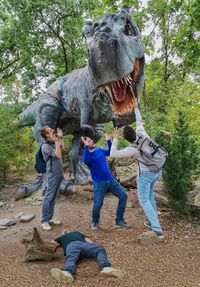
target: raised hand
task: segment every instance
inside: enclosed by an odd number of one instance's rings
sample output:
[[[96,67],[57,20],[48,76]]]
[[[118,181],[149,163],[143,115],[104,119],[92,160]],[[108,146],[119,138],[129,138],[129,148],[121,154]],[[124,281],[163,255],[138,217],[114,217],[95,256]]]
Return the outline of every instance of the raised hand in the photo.
[[[86,137],[85,139],[82,135],[81,138],[81,139],[85,146],[88,146],[89,144],[90,139]]]
[[[62,138],[63,137],[63,133],[61,129],[59,128],[57,128],[57,133],[58,137]]]
[[[115,128],[113,130],[113,138],[118,139],[121,137],[121,129]]]
[[[105,140],[107,141],[111,140],[111,138],[109,134],[105,134]]]

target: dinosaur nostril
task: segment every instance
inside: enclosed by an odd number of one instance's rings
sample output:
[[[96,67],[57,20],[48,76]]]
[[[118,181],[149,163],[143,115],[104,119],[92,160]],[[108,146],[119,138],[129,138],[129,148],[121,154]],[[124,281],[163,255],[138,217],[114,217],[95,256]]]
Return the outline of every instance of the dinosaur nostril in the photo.
[[[103,32],[109,33],[113,30],[109,27],[107,26],[102,28],[101,29],[102,33]]]

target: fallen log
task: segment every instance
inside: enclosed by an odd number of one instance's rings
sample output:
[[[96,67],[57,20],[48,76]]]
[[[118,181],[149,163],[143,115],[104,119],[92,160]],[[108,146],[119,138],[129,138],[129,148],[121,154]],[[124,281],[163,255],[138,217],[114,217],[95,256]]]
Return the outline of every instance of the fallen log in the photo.
[[[119,181],[121,185],[125,188],[137,188],[136,180],[136,176],[134,176],[128,179],[122,180]]]
[[[48,261],[53,259],[57,248],[59,245],[56,241],[52,240],[46,240],[42,239],[39,233],[35,227],[33,229],[32,239],[27,238],[23,238],[21,243],[25,245],[27,249],[25,255],[25,261],[40,260]]]

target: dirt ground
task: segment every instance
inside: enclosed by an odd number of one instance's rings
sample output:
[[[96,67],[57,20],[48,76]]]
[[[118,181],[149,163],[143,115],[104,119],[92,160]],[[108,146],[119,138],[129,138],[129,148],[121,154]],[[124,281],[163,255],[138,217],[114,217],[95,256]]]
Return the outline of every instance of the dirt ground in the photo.
[[[117,199],[110,194],[107,195],[101,213],[101,229],[93,232],[90,228],[91,224],[92,194],[82,190],[79,186],[79,191],[75,194],[67,196],[60,195],[57,199],[56,206],[56,217],[62,220],[62,225],[53,228],[53,230],[44,232],[39,228],[40,222],[40,212],[41,206],[33,206],[26,203],[24,199],[14,202],[13,196],[16,191],[15,185],[0,191],[0,200],[10,204],[8,208],[0,208],[0,219],[14,217],[20,212],[27,213],[34,213],[36,216],[30,223],[19,223],[5,230],[0,230],[0,287],[26,287],[30,286],[37,287],[42,287],[65,286],[65,284],[59,284],[51,278],[49,271],[52,268],[63,268],[64,258],[62,251],[58,249],[56,259],[50,262],[24,262],[25,246],[20,243],[20,240],[36,226],[43,238],[53,239],[64,230],[78,230],[106,248],[109,259],[114,267],[120,268],[124,275],[123,279],[118,279],[110,277],[106,278],[101,275],[97,263],[93,260],[85,260],[80,262],[77,266],[77,271],[72,286],[77,287],[99,287],[103,286],[118,287],[126,286],[141,287],[195,287],[200,286],[200,226],[196,223],[181,221],[172,216],[169,210],[162,206],[158,206],[160,222],[164,229],[165,235],[165,239],[157,245],[143,246],[137,243],[136,237],[143,232],[147,231],[143,224],[145,217],[138,203],[135,190],[129,191],[128,207],[126,208],[125,218],[127,222],[134,226],[130,229],[124,230],[115,228],[115,214],[117,203]]]

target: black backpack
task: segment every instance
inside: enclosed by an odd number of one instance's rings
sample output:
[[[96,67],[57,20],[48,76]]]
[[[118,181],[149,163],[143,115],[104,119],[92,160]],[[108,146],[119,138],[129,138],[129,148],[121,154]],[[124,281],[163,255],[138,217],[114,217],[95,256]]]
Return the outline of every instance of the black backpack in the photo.
[[[42,145],[37,152],[35,158],[36,162],[35,160],[35,168],[38,173],[45,173],[46,171],[46,164],[49,159],[52,158],[50,155],[46,162],[45,161],[43,157],[42,150]],[[51,142],[46,141],[41,145],[46,144],[48,144],[52,146],[54,149],[54,147]]]

